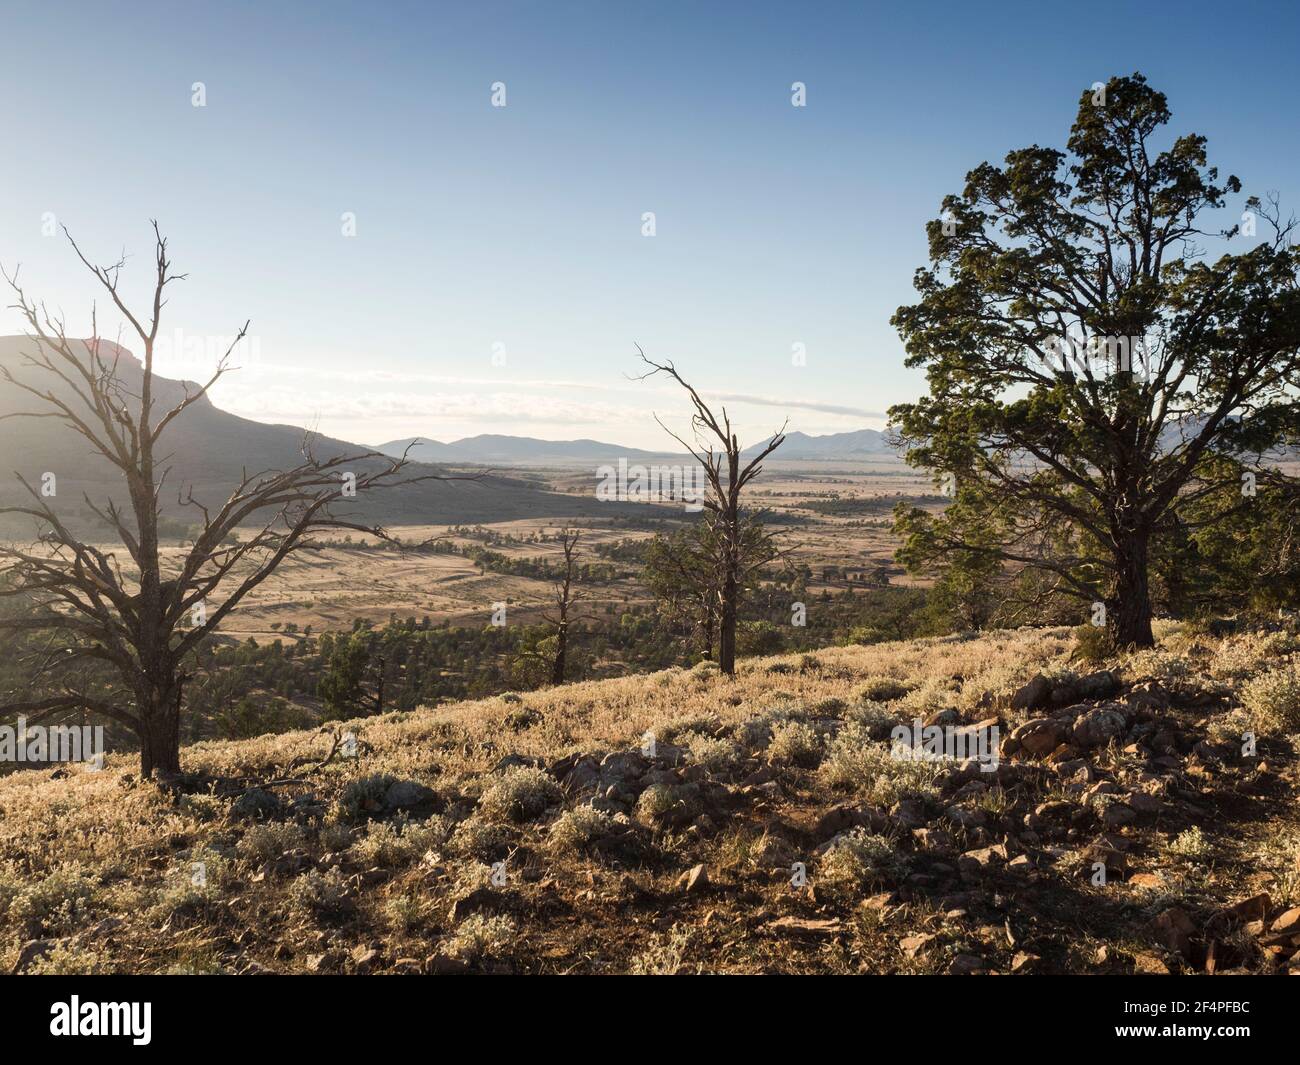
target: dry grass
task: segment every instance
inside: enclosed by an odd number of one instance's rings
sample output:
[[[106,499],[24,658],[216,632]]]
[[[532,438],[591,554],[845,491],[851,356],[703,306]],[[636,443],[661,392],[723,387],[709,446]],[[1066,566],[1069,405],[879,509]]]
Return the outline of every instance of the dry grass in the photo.
[[[25,940],[56,936],[60,949],[42,964],[53,971],[347,971],[354,949],[379,943],[381,966],[410,958],[437,972],[440,963],[535,972],[828,971],[931,971],[964,942],[955,934],[929,959],[898,952],[899,937],[931,920],[920,895],[887,918],[860,908],[868,894],[933,875],[919,844],[904,834],[851,829],[829,848],[813,826],[837,802],[883,811],[909,797],[935,813],[954,801],[941,766],[891,759],[884,739],[890,723],[950,707],[971,721],[1006,710],[1011,691],[1037,671],[1064,670],[1072,646],[1068,629],[1025,631],[823,650],[812,656],[744,660],[732,681],[706,669],[574,684],[506,701],[494,698],[346,723],[358,735],[359,757],[332,763],[283,793],[282,816],[254,823],[230,817],[230,798],[211,794],[168,795],[135,779],[134,759],[115,755],[101,772],[22,772],[0,780],[0,963],[12,967]],[[205,742],[184,751],[185,768],[215,777],[281,779],[321,756],[330,738],[321,732],[296,732],[241,742]],[[1126,661],[1125,669],[1184,685],[1213,687],[1226,671],[1241,684],[1277,665],[1277,654],[1240,641],[1203,641],[1192,669],[1171,649]],[[680,754],[664,778],[620,799],[618,785],[565,786],[561,760],[638,751],[647,732]],[[1046,790],[1030,798],[1012,786],[970,789],[967,822],[937,822],[958,849],[980,845],[977,816],[995,819],[1048,798]],[[1188,836],[1186,824],[1162,831],[1170,864],[1224,853],[1221,840]],[[835,949],[817,936],[775,937],[764,930],[782,917],[821,918],[843,921]],[[381,802],[393,780],[416,781],[437,793],[433,808],[390,815]],[[820,896],[790,887],[791,866],[801,861],[823,879]],[[707,886],[686,896],[678,878],[697,862],[708,866]],[[523,707],[542,715],[535,727],[516,733],[507,719]],[[1088,887],[1069,881],[1063,890],[1078,905]],[[196,861],[208,871],[203,885],[188,878]],[[1280,856],[1258,859],[1280,879]]]

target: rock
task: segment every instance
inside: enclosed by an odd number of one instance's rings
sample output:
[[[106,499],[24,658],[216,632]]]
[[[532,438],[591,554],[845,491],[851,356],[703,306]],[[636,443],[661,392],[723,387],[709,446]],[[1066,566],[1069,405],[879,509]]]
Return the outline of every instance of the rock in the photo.
[[[1239,921],[1262,920],[1271,907],[1271,896],[1267,893],[1260,893],[1239,902],[1221,911],[1217,916],[1233,921]]]
[[[806,919],[794,917],[782,917],[769,922],[764,927],[766,931],[779,935],[806,935],[815,936],[832,935],[841,931],[842,924],[839,918],[819,919]]]
[[[1158,797],[1141,792],[1134,792],[1127,796],[1126,803],[1141,814],[1154,816],[1159,814],[1165,805]]]
[[[899,941],[899,946],[908,958],[913,958],[924,950],[928,944],[937,937],[933,934],[926,933],[905,937]]]
[[[1026,722],[1012,731],[1011,738],[1020,748],[1032,755],[1041,757],[1050,753],[1058,747],[1066,737],[1067,725],[1054,718],[1041,718]]]
[[[891,808],[890,817],[903,828],[909,830],[925,826],[929,819],[925,812],[924,803],[914,799],[901,799]]]
[[[1131,823],[1137,819],[1137,813],[1131,806],[1116,802],[1107,804],[1102,813],[1102,824],[1109,829],[1118,828]]]
[[[344,952],[336,950],[329,950],[322,953],[309,955],[306,964],[308,971],[315,973],[330,973],[337,972],[345,958]]]
[[[706,866],[702,864],[698,864],[678,877],[677,885],[686,894],[700,893],[709,883]]]
[[[1013,973],[1027,973],[1032,972],[1036,965],[1040,960],[1039,956],[1026,952],[1022,951],[1015,954],[1013,958],[1010,970]]]
[[[567,790],[574,793],[583,792],[595,786],[599,783],[601,775],[598,762],[590,756],[585,755],[576,759],[563,774],[555,774]]]
[[[408,780],[397,780],[392,783],[385,793],[383,801],[384,809],[388,812],[412,809],[433,804],[437,797],[433,790],[417,782]]]
[[[1017,710],[1032,710],[1045,709],[1049,706],[1052,689],[1052,684],[1044,675],[1038,674],[1011,696],[1011,708]]]
[[[1077,681],[1076,686],[1080,698],[1092,700],[1110,699],[1117,694],[1120,688],[1120,683],[1118,675],[1111,671],[1099,671],[1084,676]]]
[[[511,753],[502,757],[492,768],[492,773],[503,773],[509,769],[517,767],[541,768],[545,765],[540,758],[528,756],[517,753]]]
[[[351,959],[358,974],[367,974],[379,963],[380,953],[376,948],[360,945],[352,951]]]
[[[948,968],[948,973],[952,975],[971,975],[983,972],[985,968],[985,960],[975,955],[965,954],[958,954],[953,959]]]
[[[1190,958],[1192,938],[1197,929],[1187,912],[1179,907],[1172,907],[1160,914],[1152,921],[1150,927],[1153,934],[1169,951],[1183,958]]]
[[[1083,714],[1075,721],[1071,730],[1071,739],[1077,745],[1084,748],[1103,746],[1112,740],[1121,737],[1127,728],[1127,717],[1122,711],[1114,707],[1098,707]]]
[[[1300,907],[1294,907],[1287,910],[1273,921],[1271,927],[1271,933],[1286,935],[1300,933]]]
[[[48,938],[27,941],[22,947],[12,972],[15,975],[23,973],[37,962],[45,957],[52,951],[59,941],[54,938]]]
[[[639,751],[610,752],[600,761],[599,772],[600,784],[602,788],[607,788],[611,785],[622,785],[640,778],[649,769],[649,764]]]
[[[393,969],[396,973],[404,975],[419,975],[423,970],[423,965],[419,960],[414,958],[404,957],[396,960],[393,965]]]
[[[924,727],[935,726],[954,726],[960,724],[961,718],[957,710],[953,708],[945,708],[929,715],[923,722]]]
[[[266,790],[258,788],[250,788],[237,798],[231,805],[230,814],[232,818],[244,820],[260,820],[277,818],[283,813],[283,806],[279,798]]]
[[[1137,954],[1134,959],[1134,973],[1142,975],[1170,975],[1170,970],[1163,960],[1153,954]]]
[[[958,859],[958,868],[963,880],[975,879],[1005,863],[1006,859],[1005,847],[992,846],[964,852]]]
[[[425,973],[431,975],[460,975],[469,971],[469,966],[465,961],[440,953],[426,957],[424,964]]]

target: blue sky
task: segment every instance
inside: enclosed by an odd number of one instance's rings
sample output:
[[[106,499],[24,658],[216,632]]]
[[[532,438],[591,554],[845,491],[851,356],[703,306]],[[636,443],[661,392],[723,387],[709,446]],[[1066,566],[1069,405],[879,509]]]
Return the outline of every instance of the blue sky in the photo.
[[[667,440],[650,412],[681,424],[682,399],[656,382],[631,382],[636,342],[727,403],[747,440],[768,433],[788,415],[792,428],[820,434],[883,424],[879,412],[924,390],[888,321],[925,257],[924,224],[972,166],[1033,142],[1063,146],[1080,92],[1095,81],[1140,69],[1171,101],[1174,130],[1206,133],[1212,158],[1254,192],[1277,189],[1294,208],[1300,198],[1296,97],[1300,62],[1295,5],[1179,5],[1176,15],[1135,4],[705,4],[101,3],[7,3],[0,73],[8,163],[0,173],[0,260],[68,316],[70,332],[86,333],[92,282],[42,226],[53,215],[99,261],[128,252],[131,293],[144,299],[150,261],[148,219],[157,216],[188,279],[174,290],[165,321],[174,375],[193,377],[217,341],[249,317],[254,345],[214,397],[220,406],[263,420],[306,424],[366,444],[414,434],[447,440],[486,431],[559,438],[587,436],[652,447]],[[791,107],[792,82],[807,84],[807,107]],[[491,106],[492,83],[506,84],[506,107]],[[656,236],[641,236],[643,212],[655,212]],[[193,83],[204,82],[207,106],[192,107]],[[0,332],[21,331],[15,315],[3,311]],[[356,236],[342,236],[343,213],[355,214]],[[793,344],[806,350],[806,366],[791,365]]]

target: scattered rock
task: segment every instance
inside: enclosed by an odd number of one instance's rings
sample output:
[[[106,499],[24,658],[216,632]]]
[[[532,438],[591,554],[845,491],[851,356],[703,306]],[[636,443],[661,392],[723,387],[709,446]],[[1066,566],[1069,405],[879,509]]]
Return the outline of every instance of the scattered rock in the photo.
[[[1116,707],[1098,707],[1084,713],[1076,719],[1071,730],[1071,739],[1077,745],[1084,748],[1092,748],[1105,745],[1113,739],[1121,737],[1127,729],[1128,722],[1124,713]]]
[[[1011,696],[1011,708],[1015,710],[1031,710],[1046,709],[1050,704],[1052,685],[1050,681],[1039,673]]]
[[[1137,954],[1134,959],[1134,973],[1142,975],[1170,975],[1170,970],[1167,964],[1160,958],[1152,954]]]
[[[433,790],[417,782],[409,780],[397,780],[390,785],[383,798],[384,811],[391,812],[413,809],[423,806],[432,805],[437,797]]]
[[[1041,757],[1051,753],[1061,744],[1067,733],[1067,724],[1053,718],[1041,718],[1026,722],[1012,731],[1011,738],[1020,748],[1032,755]]]
[[[842,923],[839,918],[819,919],[808,919],[793,917],[784,917],[768,922],[764,929],[773,934],[806,935],[819,936],[836,934],[842,930]]]
[[[259,820],[274,819],[282,816],[283,806],[279,798],[271,792],[258,788],[250,788],[237,798],[230,807],[230,816],[235,819],[246,820]]]
[[[1173,907],[1160,913],[1151,923],[1151,930],[1156,939],[1172,953],[1184,958],[1191,957],[1192,937],[1198,930],[1187,912],[1179,907]]]
[[[678,877],[678,887],[686,894],[698,893],[708,886],[709,882],[706,866],[702,864],[698,864]]]

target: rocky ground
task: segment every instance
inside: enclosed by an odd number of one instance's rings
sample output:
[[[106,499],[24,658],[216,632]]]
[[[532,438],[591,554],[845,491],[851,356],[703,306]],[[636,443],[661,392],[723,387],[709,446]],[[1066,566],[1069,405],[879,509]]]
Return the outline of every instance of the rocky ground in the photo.
[[[748,661],[733,681],[707,666],[350,722],[357,754],[346,758],[325,733],[299,733],[187,750],[187,777],[161,785],[136,779],[125,756],[97,774],[79,768],[17,774],[0,784],[0,891],[5,966],[19,972],[738,972],[1157,973],[1300,972],[1300,816],[1295,733],[1300,732],[1299,638],[1285,630],[1214,637],[1167,627],[1160,650],[1088,667],[1072,660],[1073,640],[1066,630],[1029,630]],[[890,730],[917,720],[996,738],[997,764],[899,758]]]

